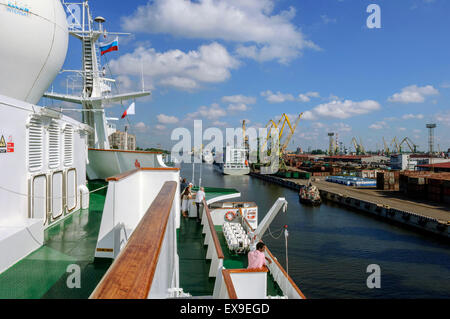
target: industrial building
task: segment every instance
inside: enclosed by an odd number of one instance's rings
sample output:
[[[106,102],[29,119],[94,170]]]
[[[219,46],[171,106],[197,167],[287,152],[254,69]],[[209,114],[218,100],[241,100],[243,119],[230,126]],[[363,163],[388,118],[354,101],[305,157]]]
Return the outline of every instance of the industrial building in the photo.
[[[109,136],[109,142],[112,149],[126,150],[130,150],[132,151],[136,150],[136,136],[132,134],[129,134],[126,129],[125,132],[117,131],[113,133]]]

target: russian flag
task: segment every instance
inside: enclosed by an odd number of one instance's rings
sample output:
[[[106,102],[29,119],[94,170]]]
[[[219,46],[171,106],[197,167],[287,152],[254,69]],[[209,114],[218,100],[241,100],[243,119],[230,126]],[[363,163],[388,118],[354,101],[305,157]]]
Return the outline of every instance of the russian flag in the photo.
[[[135,115],[135,103],[133,102],[123,114],[121,118],[122,119],[123,119],[128,115]]]
[[[118,51],[119,50],[118,43],[118,37],[116,37],[116,39],[110,43],[102,44],[99,47],[101,52],[101,56],[102,56],[107,53],[110,52],[114,51]]]

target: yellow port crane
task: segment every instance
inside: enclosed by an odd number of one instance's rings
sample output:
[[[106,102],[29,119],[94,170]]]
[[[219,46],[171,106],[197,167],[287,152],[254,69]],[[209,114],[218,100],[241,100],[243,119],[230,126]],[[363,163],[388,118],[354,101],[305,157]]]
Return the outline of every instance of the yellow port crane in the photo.
[[[357,155],[365,155],[365,150],[363,146],[361,136],[360,139],[360,143],[358,143],[357,139],[354,137],[353,136],[352,142],[355,148],[355,151]]]
[[[284,112],[276,124],[273,120],[270,120],[266,126],[268,129],[268,133],[266,138],[260,150],[264,150],[268,142],[273,130],[278,129],[278,140],[279,146],[278,151],[278,155],[280,159],[280,169],[287,169],[283,159],[284,152],[285,152],[295,132],[303,113],[298,116],[293,126],[292,126],[288,116]],[[285,133],[286,123],[288,128],[288,134],[282,143],[283,135],[284,131]],[[270,155],[270,150],[271,149],[267,150],[267,154]]]
[[[280,145],[280,150],[285,149],[289,143],[303,114],[302,112],[298,117],[293,127],[288,117],[284,112],[276,124],[273,120],[269,120],[268,125],[267,123],[266,128],[268,128],[268,133],[263,145],[262,148],[263,150],[266,146],[273,129],[274,130],[278,129],[278,138]],[[287,123],[289,130],[289,134],[287,138],[286,139],[285,143],[281,144],[282,137]]]
[[[285,116],[287,122],[290,128],[289,134],[288,135],[280,149],[281,153],[283,154],[288,146],[293,136],[301,118],[303,114],[302,112],[297,118],[292,128],[290,124],[287,116]],[[281,140],[280,141],[281,143]]]
[[[400,153],[401,152],[400,150],[400,146],[397,140],[397,137],[394,137],[393,140],[392,140],[390,145],[394,147],[396,152],[396,153]]]
[[[385,155],[388,156],[390,155],[390,150],[386,142],[384,137],[383,136],[384,151]]]
[[[402,153],[402,146],[405,142],[409,148],[412,154],[417,152],[418,145],[417,145],[408,137],[406,137],[400,142],[399,147],[399,152]]]

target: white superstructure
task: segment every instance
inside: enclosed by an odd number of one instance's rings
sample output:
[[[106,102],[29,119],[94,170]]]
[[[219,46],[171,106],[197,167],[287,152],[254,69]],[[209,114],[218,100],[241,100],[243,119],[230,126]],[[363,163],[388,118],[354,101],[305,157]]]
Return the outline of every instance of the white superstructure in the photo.
[[[247,158],[248,150],[244,148],[235,148],[228,145],[224,150],[223,154],[218,154],[214,162],[214,166],[217,170],[223,174],[228,175],[245,175],[250,173],[250,169]]]
[[[88,126],[52,110],[35,105],[57,75],[66,57],[68,37],[66,18],[62,5],[58,0],[48,0],[34,1],[30,0],[14,1],[0,0],[0,188],[0,273],[43,244],[44,238],[44,229],[83,207],[87,207],[88,203],[82,203],[82,198],[86,199],[86,179],[87,145],[88,135],[94,131]]]
[[[9,0],[0,0],[0,41],[1,47],[0,58],[0,94],[8,96],[23,101],[36,104],[50,85],[60,70],[66,57],[68,42],[68,31],[65,12],[59,0],[23,0],[19,1]]]

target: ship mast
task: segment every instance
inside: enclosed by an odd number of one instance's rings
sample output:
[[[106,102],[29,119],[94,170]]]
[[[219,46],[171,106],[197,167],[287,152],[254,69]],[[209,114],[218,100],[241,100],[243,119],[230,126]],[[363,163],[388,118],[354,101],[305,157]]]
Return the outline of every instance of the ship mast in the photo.
[[[96,43],[101,36],[112,35],[129,35],[128,33],[108,32],[102,27],[106,20],[100,16],[93,19],[91,13],[87,0],[82,3],[73,3],[63,2],[67,10],[74,19],[74,23],[69,26],[69,34],[81,41],[82,45],[82,71],[65,70],[62,72],[74,72],[80,74],[83,80],[83,88],[80,96],[66,95],[54,93],[45,93],[44,96],[53,99],[75,103],[82,105],[82,122],[94,128],[95,134],[89,136],[89,146],[93,148],[102,149],[110,149],[108,137],[107,121],[104,108],[107,104],[120,102],[150,95],[149,91],[136,92],[123,94],[112,94],[111,84],[116,83],[114,79],[105,78],[105,70],[99,67],[99,57]],[[72,13],[77,11],[81,15],[77,16]],[[98,25],[98,29],[94,27],[94,21]]]

